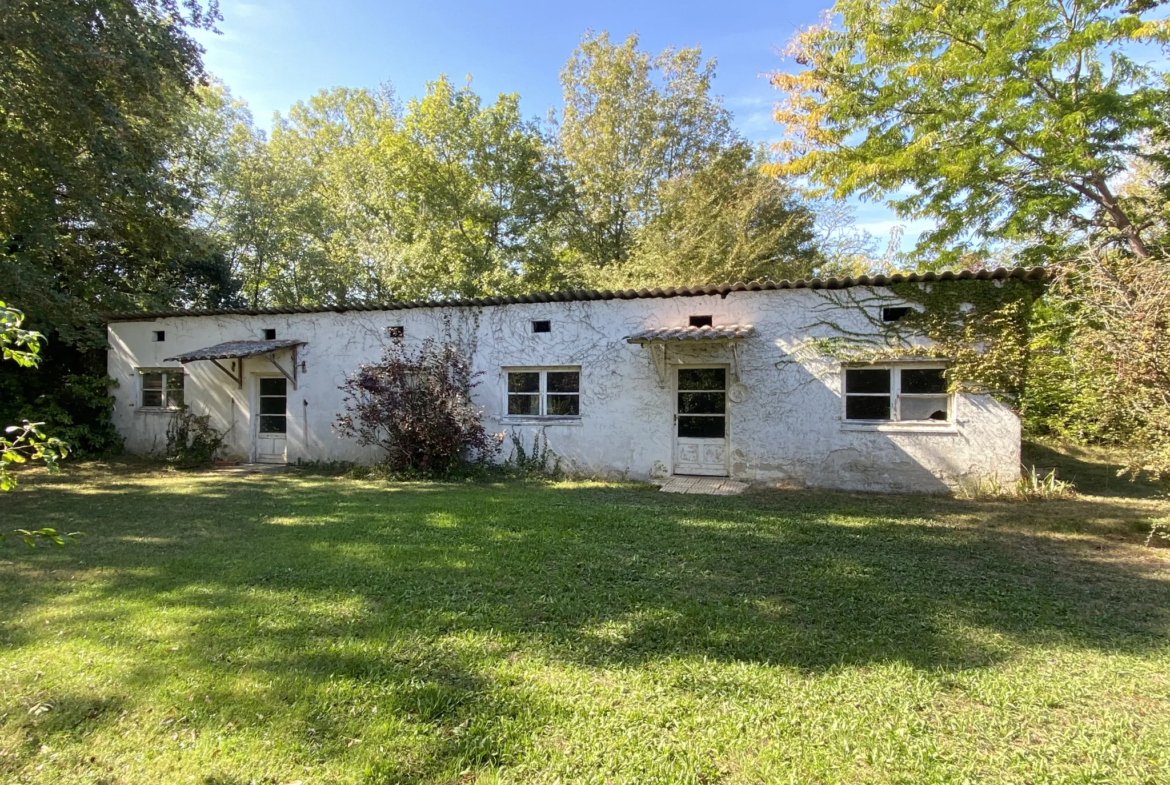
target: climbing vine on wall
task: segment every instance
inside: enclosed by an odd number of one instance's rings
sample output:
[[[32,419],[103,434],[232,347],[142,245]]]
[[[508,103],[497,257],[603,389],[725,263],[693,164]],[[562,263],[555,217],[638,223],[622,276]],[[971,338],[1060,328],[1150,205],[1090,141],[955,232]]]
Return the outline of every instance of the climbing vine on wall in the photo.
[[[811,331],[828,330],[832,335],[814,338],[802,345],[798,361],[818,356],[849,363],[868,363],[910,358],[935,358],[948,360],[946,376],[950,389],[991,394],[1012,404],[1021,398],[1026,378],[1029,340],[1029,314],[1033,301],[1042,293],[1042,281],[1008,279],[991,283],[984,281],[938,281],[930,283],[896,283],[882,289],[855,288],[820,292],[823,302],[816,308],[818,319],[807,327]],[[840,309],[852,309],[865,316],[865,329],[849,329],[834,318]],[[895,321],[883,320],[883,309],[905,307],[909,308]]]

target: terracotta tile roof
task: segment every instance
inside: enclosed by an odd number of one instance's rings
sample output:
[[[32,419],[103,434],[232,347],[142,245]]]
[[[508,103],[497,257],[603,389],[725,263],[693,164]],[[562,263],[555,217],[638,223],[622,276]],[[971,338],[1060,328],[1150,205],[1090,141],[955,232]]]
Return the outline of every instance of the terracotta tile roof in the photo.
[[[820,279],[740,282],[704,286],[617,290],[576,290],[560,292],[462,299],[441,299],[371,303],[259,308],[183,309],[112,313],[107,316],[108,321],[128,321],[191,316],[310,314],[315,313],[362,311],[389,311],[445,307],[476,307],[551,302],[642,299],[717,295],[723,297],[736,292],[800,289],[829,290],[865,286],[882,287],[900,283],[970,280],[986,281],[1012,279],[1043,281],[1048,275],[1043,267],[1019,268],[1010,269],[949,271]]]
[[[733,340],[746,338],[756,333],[753,325],[734,325],[692,326],[674,328],[658,328],[645,330],[626,337],[627,343],[646,343],[656,341],[692,341],[715,340]]]
[[[240,358],[254,356],[303,345],[304,341],[289,339],[278,340],[243,340],[226,342],[163,359],[166,362],[177,361],[183,363],[202,360]]]

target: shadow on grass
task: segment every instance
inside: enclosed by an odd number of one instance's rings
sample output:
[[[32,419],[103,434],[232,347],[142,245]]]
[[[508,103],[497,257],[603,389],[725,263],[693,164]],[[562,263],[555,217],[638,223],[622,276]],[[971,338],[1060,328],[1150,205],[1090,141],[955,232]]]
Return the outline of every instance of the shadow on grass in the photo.
[[[195,619],[166,667],[147,657],[124,679],[141,691],[163,682],[178,668],[225,686],[241,666],[317,688],[343,677],[385,697],[397,718],[430,731],[425,750],[380,762],[366,772],[370,782],[409,780],[440,770],[505,765],[559,709],[495,667],[509,656],[532,656],[588,668],[637,666],[677,657],[768,663],[816,673],[839,666],[900,662],[928,671],[987,667],[1034,643],[1137,653],[1166,645],[1170,583],[1135,562],[1105,557],[1098,538],[1049,536],[1042,520],[1083,534],[1122,533],[1141,526],[1133,508],[1107,500],[1056,502],[1044,506],[834,493],[770,492],[733,498],[666,496],[644,488],[522,486],[386,486],[292,476],[199,480],[198,494],[132,480],[98,494],[61,485],[13,497],[11,509],[60,528],[85,530],[90,536],[74,549],[20,554],[31,570],[1,569],[0,610],[70,602],[72,572],[96,571],[100,576],[69,623],[86,626],[116,620],[126,605],[186,610]],[[343,754],[342,733],[320,716],[303,717],[330,747],[320,754]],[[36,632],[23,627],[3,632],[9,647],[32,641]]]

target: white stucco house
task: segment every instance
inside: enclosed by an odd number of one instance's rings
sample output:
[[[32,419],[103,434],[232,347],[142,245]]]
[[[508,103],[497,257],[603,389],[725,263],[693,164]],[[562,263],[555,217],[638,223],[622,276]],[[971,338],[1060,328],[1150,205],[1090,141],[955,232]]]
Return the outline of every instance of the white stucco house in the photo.
[[[993,270],[612,292],[583,291],[455,301],[121,314],[108,321],[108,371],[116,381],[114,423],[132,453],[160,452],[169,419],[184,403],[225,433],[230,457],[256,462],[377,461],[377,452],[335,434],[332,425],[343,408],[340,384],[362,363],[375,362],[390,341],[450,340],[462,347],[482,376],[473,396],[490,431],[518,434],[528,446],[540,431],[566,466],[587,473],[645,478],[678,475],[725,476],[748,481],[875,491],[944,492],[967,478],[990,477],[1012,482],[1020,471],[1020,421],[1012,409],[989,396],[946,392],[940,362],[909,359],[859,367],[799,352],[808,339],[827,336],[822,310],[848,297],[891,305],[890,283],[971,280],[993,287],[1010,278],[1042,279],[1043,269]],[[843,306],[835,315],[839,328],[873,331],[873,315]]]

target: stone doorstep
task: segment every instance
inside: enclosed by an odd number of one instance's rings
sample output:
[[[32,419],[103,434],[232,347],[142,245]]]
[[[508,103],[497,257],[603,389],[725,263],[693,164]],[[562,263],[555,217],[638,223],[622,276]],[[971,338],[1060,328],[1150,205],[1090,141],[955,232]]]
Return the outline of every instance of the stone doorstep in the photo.
[[[725,496],[740,495],[749,487],[748,483],[731,480],[726,478],[677,476],[668,478],[659,489],[663,492],[672,493],[713,495]]]

